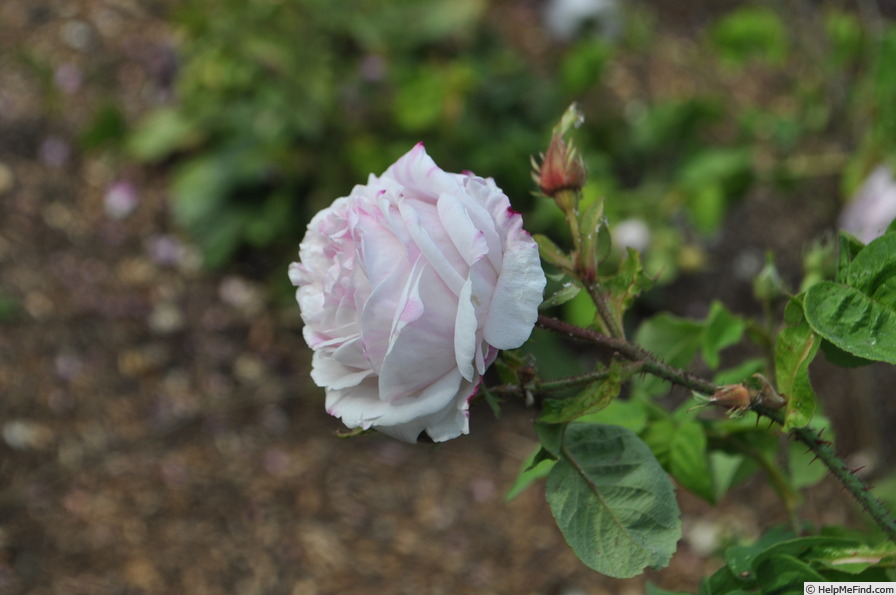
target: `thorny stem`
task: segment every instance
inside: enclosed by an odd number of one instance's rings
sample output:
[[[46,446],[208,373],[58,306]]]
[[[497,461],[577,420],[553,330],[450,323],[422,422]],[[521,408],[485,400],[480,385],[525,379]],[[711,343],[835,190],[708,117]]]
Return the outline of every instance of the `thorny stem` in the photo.
[[[705,395],[712,395],[719,391],[719,387],[686,371],[670,366],[648,351],[628,341],[583,328],[552,318],[540,315],[537,322],[540,327],[580,341],[610,350],[629,360],[639,362],[643,370],[667,381]],[[877,524],[890,540],[896,542],[896,520],[888,509],[872,494],[867,487],[835,452],[830,443],[824,440],[808,427],[791,429],[790,436],[803,444],[820,460]],[[778,410],[755,404],[750,407],[755,413],[783,426],[784,418]]]
[[[588,373],[551,380],[534,383],[530,386],[523,386],[511,384],[506,384],[493,387],[488,387],[488,391],[499,396],[507,396],[518,395],[521,391],[530,390],[541,392],[553,392],[583,386],[599,380],[607,379],[613,371],[610,367]],[[623,368],[625,372],[635,373],[642,368],[644,362],[634,362]]]
[[[618,326],[603,297],[600,293],[599,286],[596,282],[587,282],[585,285],[590,297],[595,305],[598,313],[607,328],[610,335],[615,338],[624,340],[624,335],[622,329]]]

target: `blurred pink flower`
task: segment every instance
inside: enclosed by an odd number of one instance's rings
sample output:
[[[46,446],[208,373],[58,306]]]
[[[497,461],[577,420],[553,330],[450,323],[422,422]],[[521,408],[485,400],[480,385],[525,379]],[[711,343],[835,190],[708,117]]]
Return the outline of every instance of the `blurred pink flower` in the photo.
[[[881,235],[896,217],[896,181],[893,176],[892,170],[886,165],[879,165],[867,177],[857,191],[853,199],[842,211],[839,222],[841,228],[854,235],[863,242],[867,243]]]

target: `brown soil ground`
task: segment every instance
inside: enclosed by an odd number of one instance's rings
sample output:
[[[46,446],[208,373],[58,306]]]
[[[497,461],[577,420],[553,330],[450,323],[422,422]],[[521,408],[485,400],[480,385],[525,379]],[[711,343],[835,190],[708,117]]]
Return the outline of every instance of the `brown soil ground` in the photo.
[[[731,534],[751,534],[783,519],[777,499],[763,488],[761,478],[734,492],[720,507],[711,509],[680,490],[686,535],[669,569],[632,580],[607,579],[584,568],[564,544],[537,485],[509,504],[502,497],[535,442],[530,411],[510,406],[499,421],[483,405],[473,413],[472,435],[438,446],[403,444],[377,436],[342,441],[333,435],[340,425],[323,412],[321,392],[311,385],[297,307],[272,301],[261,284],[238,274],[201,272],[189,247],[179,242],[166,212],[164,179],[155,171],[127,165],[113,154],[80,152],[76,137],[98,105],[115,100],[131,118],[159,102],[172,35],[154,3],[135,0],[5,0],[0,6],[0,431],[0,593],[41,595],[427,593],[641,593],[646,579],[668,588],[696,589],[697,580],[719,564],[711,549]],[[840,523],[851,516],[851,507],[834,486],[807,500],[806,516]],[[121,179],[135,186],[134,212],[119,218],[109,214],[105,197],[110,186]],[[767,248],[774,230],[765,230],[752,245],[758,250]],[[854,438],[851,449],[870,446]]]

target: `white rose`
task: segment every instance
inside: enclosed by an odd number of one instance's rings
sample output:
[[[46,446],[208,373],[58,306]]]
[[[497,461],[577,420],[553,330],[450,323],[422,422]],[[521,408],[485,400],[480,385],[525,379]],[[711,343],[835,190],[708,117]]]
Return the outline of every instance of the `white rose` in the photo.
[[[469,399],[475,394],[482,375],[500,350],[519,347],[527,340],[534,326],[545,283],[535,242],[522,227],[522,217],[511,210],[509,200],[491,179],[443,172],[419,144],[378,177],[371,175],[366,185],[356,186],[348,197],[340,198],[313,218],[299,249],[300,262],[290,264],[289,277],[295,286],[304,324],[304,337],[314,353],[311,375],[316,384],[326,389],[326,410],[352,428],[373,428],[404,441],[415,442],[423,430],[435,441],[443,441],[468,433]]]

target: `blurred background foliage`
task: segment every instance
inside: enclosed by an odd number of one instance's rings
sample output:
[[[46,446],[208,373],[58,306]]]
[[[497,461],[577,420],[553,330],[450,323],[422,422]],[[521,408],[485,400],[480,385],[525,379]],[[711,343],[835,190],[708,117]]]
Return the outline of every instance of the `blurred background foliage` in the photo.
[[[588,196],[607,196],[606,211],[618,245],[645,249],[646,268],[665,282],[704,265],[706,248],[735,202],[761,184],[784,198],[805,179],[842,173],[840,193],[845,201],[873,167],[893,156],[896,137],[896,27],[868,9],[869,2],[725,2],[692,37],[671,36],[648,2],[490,2],[486,0],[224,0],[185,0],[171,14],[179,28],[173,99],[128,127],[112,107],[101,110],[85,136],[91,146],[120,145],[131,159],[160,165],[170,176],[170,205],[176,221],[201,250],[209,267],[223,267],[250,257],[264,276],[292,258],[310,215],[383,169],[420,140],[443,169],[492,176],[526,216],[528,229],[562,235],[563,223],[552,204],[532,196],[529,157],[545,148],[551,126],[573,100],[581,104],[587,120],[577,137],[589,167]]]

